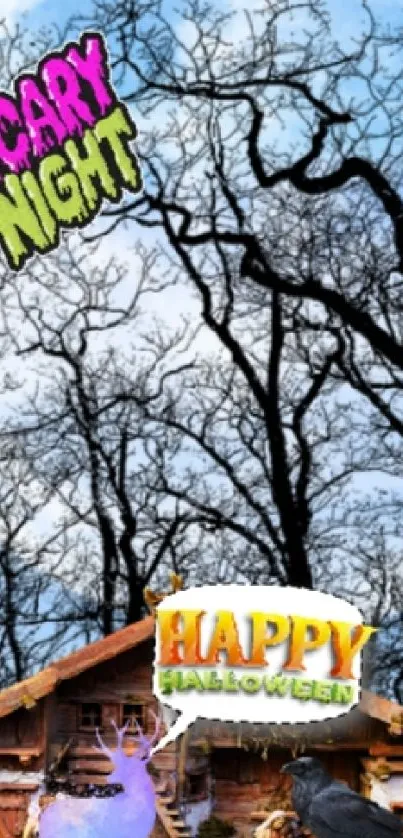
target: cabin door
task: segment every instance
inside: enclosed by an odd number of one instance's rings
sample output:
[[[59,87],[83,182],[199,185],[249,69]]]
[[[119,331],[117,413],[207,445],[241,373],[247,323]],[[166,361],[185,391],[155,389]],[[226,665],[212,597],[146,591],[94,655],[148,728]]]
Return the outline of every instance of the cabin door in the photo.
[[[27,796],[21,793],[0,792],[0,838],[21,838],[27,817],[27,809],[28,801]]]

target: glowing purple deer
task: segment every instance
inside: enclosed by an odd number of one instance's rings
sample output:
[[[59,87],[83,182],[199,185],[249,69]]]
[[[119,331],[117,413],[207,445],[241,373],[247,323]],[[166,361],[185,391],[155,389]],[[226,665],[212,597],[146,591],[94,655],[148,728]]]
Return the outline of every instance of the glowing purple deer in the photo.
[[[98,750],[107,756],[114,765],[114,770],[108,777],[108,782],[123,785],[123,791],[109,798],[81,798],[67,797],[56,801],[48,806],[40,817],[39,832],[40,838],[115,838],[148,838],[154,825],[156,813],[154,785],[146,767],[151,757],[151,750],[158,737],[161,720],[155,717],[155,731],[151,738],[146,737],[137,724],[138,735],[133,739],[139,743],[139,747],[132,756],[126,755],[123,748],[123,741],[130,719],[121,730],[112,722],[117,734],[117,749],[113,751],[104,744],[97,728],[96,733],[99,746]]]

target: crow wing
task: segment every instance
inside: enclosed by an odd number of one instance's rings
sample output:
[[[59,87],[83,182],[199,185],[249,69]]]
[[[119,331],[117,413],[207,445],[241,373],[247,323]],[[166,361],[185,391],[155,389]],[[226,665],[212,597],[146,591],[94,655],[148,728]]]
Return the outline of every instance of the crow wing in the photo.
[[[334,782],[327,786],[317,795],[313,799],[309,808],[307,824],[319,838],[338,838],[342,836],[346,838],[396,838],[403,835],[403,824],[397,816],[375,803],[360,796],[342,784]]]

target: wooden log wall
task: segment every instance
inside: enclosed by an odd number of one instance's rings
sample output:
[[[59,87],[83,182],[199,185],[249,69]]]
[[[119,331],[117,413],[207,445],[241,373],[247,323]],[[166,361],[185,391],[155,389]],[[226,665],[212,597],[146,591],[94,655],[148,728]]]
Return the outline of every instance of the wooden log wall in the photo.
[[[54,696],[49,729],[48,766],[56,760],[65,747],[69,745],[63,765],[65,775],[72,771],[73,781],[79,785],[86,783],[102,785],[107,781],[107,775],[112,769],[111,763],[93,749],[96,743],[95,730],[84,730],[80,728],[80,716],[82,703],[100,703],[102,710],[101,733],[103,741],[112,748],[116,746],[116,735],[110,720],[120,721],[124,703],[144,703],[145,707],[158,713],[158,705],[152,693],[152,651],[148,643],[135,648],[61,683]],[[173,743],[153,758],[152,765],[163,774],[173,772],[176,766],[176,745]],[[154,729],[154,718],[145,710],[145,732],[151,734]],[[128,736],[125,747],[128,753],[134,752]]]
[[[269,750],[266,762],[259,754],[247,752],[241,749],[221,749],[211,754],[212,773],[215,778],[215,803],[214,814],[233,823],[241,834],[251,834],[251,830],[258,825],[251,819],[251,814],[258,809],[262,809],[262,821],[266,818],[265,811],[273,811],[279,808],[291,809],[291,780],[279,773],[282,765],[293,758],[289,750]],[[334,777],[347,783],[354,790],[359,790],[360,764],[359,755],[355,752],[326,752],[320,754],[320,759]],[[310,755],[316,754],[306,751]]]

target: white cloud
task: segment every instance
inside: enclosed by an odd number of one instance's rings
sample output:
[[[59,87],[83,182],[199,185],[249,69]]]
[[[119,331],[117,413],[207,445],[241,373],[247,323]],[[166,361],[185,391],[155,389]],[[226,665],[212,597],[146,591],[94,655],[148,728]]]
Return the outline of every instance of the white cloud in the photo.
[[[166,288],[158,293],[150,294],[145,297],[141,304],[143,315],[140,319],[141,328],[146,329],[147,323],[151,326],[154,318],[162,325],[173,332],[182,326],[185,318],[193,327],[201,320],[201,301],[190,284],[184,279],[183,283]],[[134,244],[136,240],[141,240],[146,249],[155,247],[163,237],[154,230],[143,229],[133,226],[130,235],[124,228],[118,228],[100,240],[98,250],[93,258],[98,266],[106,265],[111,257],[116,257],[120,264],[124,264],[127,269],[126,281],[121,282],[120,297],[115,298],[117,303],[125,306],[132,293],[135,282],[140,277],[141,261],[135,250]],[[222,349],[217,339],[207,327],[203,327],[198,333],[192,347],[192,352],[198,352],[202,355],[208,355]]]
[[[0,20],[5,19],[8,24],[14,24],[19,16],[25,12],[40,4],[41,0],[2,0],[0,11]]]

